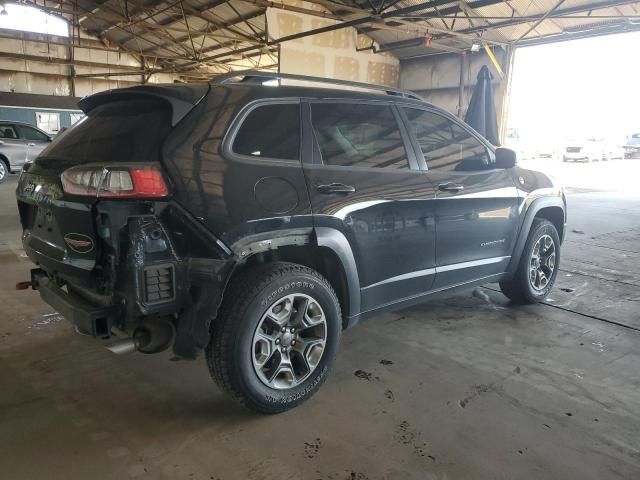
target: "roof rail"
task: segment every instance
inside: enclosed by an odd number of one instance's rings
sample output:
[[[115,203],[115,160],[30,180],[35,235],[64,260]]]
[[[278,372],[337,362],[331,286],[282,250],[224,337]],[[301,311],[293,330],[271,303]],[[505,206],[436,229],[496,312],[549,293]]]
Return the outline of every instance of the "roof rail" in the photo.
[[[359,88],[383,92],[388,95],[391,95],[420,100],[424,100],[415,93],[386,86],[375,84],[370,84],[345,80],[316,77],[294,74],[290,74],[249,70],[230,72],[216,77],[210,81],[210,83],[223,84],[234,83],[234,78],[243,77],[240,82],[244,83],[261,84],[266,81],[273,80],[295,80],[316,83],[320,83]]]

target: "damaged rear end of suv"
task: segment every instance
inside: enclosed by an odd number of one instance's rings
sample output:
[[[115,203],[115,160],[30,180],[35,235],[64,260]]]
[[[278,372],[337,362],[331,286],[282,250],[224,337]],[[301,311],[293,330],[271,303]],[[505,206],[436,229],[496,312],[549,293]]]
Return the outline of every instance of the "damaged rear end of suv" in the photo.
[[[159,352],[173,345],[175,356],[193,359],[209,340],[207,319],[217,310],[224,285],[232,269],[231,251],[174,200],[175,187],[162,161],[164,140],[171,135],[175,127],[207,94],[209,85],[142,87],[105,92],[83,99],[79,105],[87,115],[78,125],[62,134],[32,163],[26,166],[17,186],[18,207],[23,230],[23,245],[28,257],[39,267],[31,271],[31,285],[44,300],[74,324],[78,332],[103,339],[117,353],[136,350],[147,353]]]

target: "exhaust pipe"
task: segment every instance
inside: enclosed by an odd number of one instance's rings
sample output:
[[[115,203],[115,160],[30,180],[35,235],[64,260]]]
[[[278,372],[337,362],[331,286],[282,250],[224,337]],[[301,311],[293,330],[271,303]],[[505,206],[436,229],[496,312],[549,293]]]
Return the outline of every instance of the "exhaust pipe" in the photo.
[[[137,343],[134,338],[125,338],[127,339],[118,340],[106,346],[108,350],[117,355],[122,355],[132,353],[137,350]]]
[[[121,355],[132,353],[136,351],[143,353],[158,353],[168,348],[171,344],[175,334],[173,326],[169,321],[156,321],[154,322],[147,322],[138,328],[133,332],[133,336],[118,340],[106,345],[106,348],[114,354]]]

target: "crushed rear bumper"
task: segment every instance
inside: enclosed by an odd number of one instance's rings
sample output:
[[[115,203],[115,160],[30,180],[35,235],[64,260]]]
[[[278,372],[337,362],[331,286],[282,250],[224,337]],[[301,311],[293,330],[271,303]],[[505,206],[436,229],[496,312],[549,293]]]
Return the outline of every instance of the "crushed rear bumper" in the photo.
[[[62,315],[82,332],[97,337],[110,335],[111,328],[122,314],[122,308],[116,305],[107,307],[95,306],[77,295],[65,291],[54,283],[42,269],[31,269],[31,276],[32,287],[39,292],[41,298],[54,309]]]
[[[61,275],[58,270],[43,262],[31,274],[31,284],[45,302],[71,322],[82,332],[100,338],[110,336],[114,328],[131,334],[144,323],[158,319],[171,321],[175,330],[174,355],[186,359],[194,359],[209,342],[211,321],[216,315],[228,280],[235,266],[235,258],[224,250],[217,239],[208,235],[201,226],[180,211],[178,207],[159,209],[136,216],[131,216],[124,203],[98,206],[98,212],[110,220],[100,243],[102,259],[87,282],[70,275]],[[93,284],[105,285],[109,287],[100,291]],[[102,278],[94,274],[99,268]],[[119,215],[118,208],[123,209],[123,214]]]

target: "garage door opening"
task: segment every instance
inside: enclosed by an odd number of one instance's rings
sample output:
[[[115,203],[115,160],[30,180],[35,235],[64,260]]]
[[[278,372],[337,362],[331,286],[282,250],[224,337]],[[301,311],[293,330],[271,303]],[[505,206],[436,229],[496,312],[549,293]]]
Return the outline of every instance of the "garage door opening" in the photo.
[[[637,93],[637,83],[640,76],[640,65],[632,59],[640,40],[640,32],[635,32],[516,49],[515,55],[505,134],[505,144],[517,150],[522,163],[551,171],[570,187],[603,190],[633,190],[632,180],[640,170],[640,162],[632,160],[640,128],[640,97]]]

